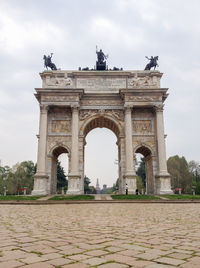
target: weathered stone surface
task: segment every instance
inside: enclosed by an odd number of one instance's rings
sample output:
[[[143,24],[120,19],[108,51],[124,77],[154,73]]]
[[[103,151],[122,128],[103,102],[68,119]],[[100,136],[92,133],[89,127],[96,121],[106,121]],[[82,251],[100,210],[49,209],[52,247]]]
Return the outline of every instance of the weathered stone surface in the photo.
[[[46,71],[40,74],[42,79],[42,88],[37,88],[35,95],[40,105],[40,125],[38,139],[38,148],[37,171],[34,181],[34,189],[32,194],[39,195],[56,194],[56,162],[60,154],[67,153],[69,158],[68,173],[68,189],[67,194],[84,194],[84,156],[85,136],[93,129],[99,127],[104,127],[109,129],[114,132],[117,137],[118,143],[119,159],[118,163],[119,167],[119,193],[125,193],[126,184],[129,189],[129,193],[135,194],[136,186],[135,153],[141,153],[145,157],[147,182],[146,192],[149,194],[172,194],[171,188],[170,177],[167,171],[164,133],[163,114],[163,104],[167,96],[167,88],[160,88],[160,81],[162,73],[155,71],[88,71],[70,71],[59,70],[55,71]]]

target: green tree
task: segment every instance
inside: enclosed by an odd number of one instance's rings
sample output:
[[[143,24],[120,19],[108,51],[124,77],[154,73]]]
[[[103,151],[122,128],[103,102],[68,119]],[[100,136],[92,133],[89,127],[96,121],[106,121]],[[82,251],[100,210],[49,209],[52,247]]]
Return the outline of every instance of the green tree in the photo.
[[[119,178],[115,181],[117,182],[113,184],[112,191],[110,192],[114,193],[118,191],[119,191]]]
[[[33,178],[36,171],[36,169],[35,164],[31,161],[24,161],[20,163],[18,163],[11,168],[13,169],[10,169],[8,175],[7,174],[6,185],[8,190],[8,194],[15,194],[17,193],[17,189],[22,188],[27,188],[27,193],[30,194],[33,188],[33,184],[34,180]]]
[[[4,191],[4,186],[7,190],[8,186],[8,179],[10,175],[11,171],[10,167],[8,166],[0,166],[0,194],[3,195]]]
[[[90,186],[88,185],[91,183],[90,179],[86,176],[84,176],[84,193],[89,194],[93,191],[92,190]]]
[[[64,169],[61,165],[60,161],[58,161],[57,168],[57,189],[61,190],[59,189],[64,188],[66,190],[68,185],[68,181],[67,181]]]
[[[185,158],[186,157],[180,157],[177,155],[170,157],[167,161],[168,172],[169,172],[171,176],[172,188],[180,188],[182,189],[182,193],[191,193],[192,189],[192,175],[189,169],[189,166]]]
[[[140,176],[137,176],[136,179],[137,188],[140,194],[141,192],[142,194],[142,189],[144,189],[144,187],[142,179]]]
[[[142,179],[143,187],[144,188],[146,188],[146,176],[145,163],[145,159],[146,158],[142,157],[140,162],[139,165],[139,166],[136,172],[137,176],[138,176]]]
[[[192,179],[193,189],[194,189],[196,194],[200,194],[200,163],[193,160],[191,161],[190,161],[188,165],[189,165],[189,169],[191,173],[192,177]]]

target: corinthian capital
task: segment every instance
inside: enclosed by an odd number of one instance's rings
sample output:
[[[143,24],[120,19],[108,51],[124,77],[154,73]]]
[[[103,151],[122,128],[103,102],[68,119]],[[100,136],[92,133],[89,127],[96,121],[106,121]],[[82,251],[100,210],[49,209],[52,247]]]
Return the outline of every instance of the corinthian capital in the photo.
[[[159,104],[154,106],[156,112],[163,112],[164,108],[164,104]]]
[[[129,104],[125,104],[124,106],[125,114],[127,112],[131,112],[133,105]]]
[[[73,103],[75,104],[71,104],[71,105],[72,112],[76,113],[75,112],[77,113],[79,110],[80,105],[77,103]]]
[[[43,113],[47,113],[49,108],[49,106],[44,104],[40,104],[40,112]]]

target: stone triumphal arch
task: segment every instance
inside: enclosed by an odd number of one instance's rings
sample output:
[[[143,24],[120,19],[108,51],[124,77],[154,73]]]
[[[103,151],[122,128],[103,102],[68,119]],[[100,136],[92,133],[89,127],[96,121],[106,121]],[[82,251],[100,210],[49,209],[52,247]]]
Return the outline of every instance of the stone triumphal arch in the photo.
[[[170,177],[167,171],[164,128],[163,119],[163,104],[167,96],[167,88],[160,88],[160,80],[163,74],[157,71],[67,71],[55,70],[57,71],[45,71],[40,74],[42,79],[42,88],[36,88],[36,97],[40,105],[40,123],[38,139],[38,148],[37,171],[34,180],[34,188],[32,194],[37,195],[41,195],[52,194],[56,192],[56,169],[58,156],[63,153],[67,153],[69,157],[68,189],[67,194],[84,194],[84,155],[85,137],[91,130],[97,127],[105,127],[113,131],[117,138],[119,174],[119,192],[124,194],[126,182],[128,185],[130,193],[135,193],[136,185],[135,154],[140,153],[145,157],[147,182],[147,193],[152,194],[159,194],[172,193],[171,188]]]

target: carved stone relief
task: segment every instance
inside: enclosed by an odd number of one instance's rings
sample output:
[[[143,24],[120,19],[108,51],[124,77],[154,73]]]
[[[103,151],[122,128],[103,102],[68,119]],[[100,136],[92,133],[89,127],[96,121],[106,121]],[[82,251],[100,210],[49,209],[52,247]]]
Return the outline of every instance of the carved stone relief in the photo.
[[[156,144],[154,138],[155,137],[140,137],[139,139],[139,137],[135,140],[134,138],[133,141],[133,145],[134,151],[135,153],[136,149],[143,146],[151,149],[152,153],[152,156],[155,156],[156,154]]]
[[[134,77],[129,79],[128,82],[128,86],[131,87],[159,87],[159,81],[157,77],[151,77],[147,76],[143,77],[138,77],[138,73],[137,75],[136,73]]]
[[[80,113],[80,120],[85,120],[85,119],[90,117],[94,115],[102,115],[100,116],[108,115],[115,118],[117,120],[123,121],[124,119],[124,114],[122,110],[113,110],[115,109],[110,110],[106,110],[102,109],[99,110],[95,109],[97,110],[92,110],[86,109],[88,110],[81,110]]]
[[[54,147],[59,146],[63,146],[67,148],[71,149],[71,136],[64,136],[66,137],[58,136],[48,136],[47,145],[47,154],[51,154],[50,153]]]
[[[127,101],[136,101],[134,102],[141,101],[158,101],[160,100],[159,96],[142,96],[138,95],[136,96],[129,96],[127,97]]]
[[[139,134],[151,133],[152,131],[152,124],[151,120],[134,120],[133,123],[133,133],[141,133]]]
[[[52,133],[67,133],[71,131],[71,127],[70,123],[72,123],[68,120],[52,120]]]
[[[80,114],[79,117],[80,115],[80,120],[84,120],[89,117],[94,116],[92,115],[98,114],[98,110],[90,110],[86,109],[88,110],[80,110]]]
[[[77,96],[61,95],[46,95],[41,97],[41,101],[46,102],[63,102],[78,101],[78,97]]]
[[[70,178],[68,181],[68,187],[69,189],[78,190],[80,189],[80,179],[75,178],[77,179]]]
[[[105,105],[122,105],[122,101],[120,100],[112,100],[106,99],[108,100],[103,99],[105,100],[82,100],[82,103],[81,104],[85,106],[89,106],[90,105],[94,106],[96,105],[100,106]]]
[[[58,75],[58,77],[54,76],[51,77],[47,76],[46,79],[46,86],[50,86],[53,87],[51,86],[58,87],[64,87],[72,85],[72,79],[68,77],[66,73],[65,74],[63,77],[59,77]]]

